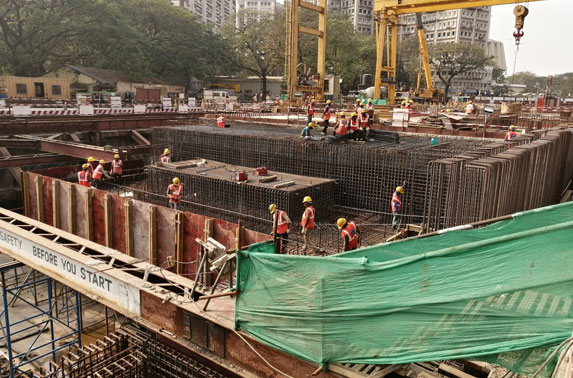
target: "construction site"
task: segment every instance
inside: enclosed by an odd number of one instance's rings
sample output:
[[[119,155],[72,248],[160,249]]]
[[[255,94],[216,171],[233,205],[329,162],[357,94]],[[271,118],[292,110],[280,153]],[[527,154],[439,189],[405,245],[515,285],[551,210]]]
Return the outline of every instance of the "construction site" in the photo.
[[[508,101],[501,104],[475,96],[475,112],[451,111],[432,100],[437,91],[428,80],[425,100],[406,107],[395,100],[397,15],[514,3],[508,0],[432,0],[376,1],[377,70],[367,138],[338,138],[332,127],[356,110],[354,102],[325,101],[324,72],[326,0],[314,4],[296,0],[289,3],[286,63],[288,100],[271,109],[247,104],[231,109],[225,106],[173,107],[139,113],[134,107],[112,112],[88,106],[77,110],[45,111],[26,104],[0,113],[0,271],[2,298],[0,321],[0,377],[76,378],[193,377],[504,378],[514,377],[569,378],[573,373],[573,106],[548,107]],[[297,75],[299,33],[314,35],[318,41],[318,80],[307,83]],[[310,122],[323,123],[318,113],[309,115],[304,96],[333,110],[327,135],[321,135],[318,126],[303,138],[301,132]],[[318,29],[313,31],[298,24],[300,8],[317,13]],[[346,230],[350,223],[358,232],[355,248]],[[308,208],[314,225],[309,229]]]

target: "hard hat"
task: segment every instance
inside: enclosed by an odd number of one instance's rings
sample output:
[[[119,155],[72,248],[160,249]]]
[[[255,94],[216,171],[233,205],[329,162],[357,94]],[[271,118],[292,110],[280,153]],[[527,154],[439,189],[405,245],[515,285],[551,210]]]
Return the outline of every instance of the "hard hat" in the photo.
[[[100,164],[104,164],[105,162],[104,158],[103,160],[102,158],[99,162]]]
[[[333,102],[331,100],[327,100],[326,104],[330,104]]]
[[[468,101],[469,104],[473,104],[472,103],[471,99],[470,101]]]
[[[515,126],[513,125],[512,124],[509,128],[509,130],[515,130]]]
[[[85,163],[82,165],[82,169],[88,169],[88,165],[89,164]]]
[[[316,124],[314,122],[310,122],[309,124],[308,122],[308,127],[311,128],[313,128]]]
[[[406,104],[406,100],[404,100],[400,103],[402,104]]]
[[[175,177],[174,179],[173,177],[172,183],[177,186],[178,184],[179,186],[180,182],[179,178]]]
[[[169,148],[165,148],[164,153],[165,154],[170,154],[170,152]]]
[[[437,145],[438,143],[438,139],[435,137],[434,136],[431,140],[431,145]]]
[[[345,117],[345,113],[344,112],[340,112],[340,116],[343,117]]]
[[[368,103],[372,103],[374,101],[372,99],[368,99]]]
[[[366,109],[362,109],[362,111],[360,111],[364,114],[368,112],[367,111]]]
[[[410,103],[413,103],[413,100],[412,99],[408,99],[409,104]]]
[[[312,200],[310,196],[305,196],[303,200],[303,203],[309,202],[308,203],[312,202]]]
[[[114,157],[115,159],[119,159],[120,157],[120,155],[119,154],[115,154]]]
[[[347,222],[348,221],[344,218],[339,218],[336,223],[339,230],[343,228]]]
[[[365,105],[364,101],[363,100],[360,104],[361,106]]]
[[[404,188],[402,186],[398,186],[397,188],[396,186],[396,191],[400,193],[404,193]]]
[[[357,103],[360,103],[362,101],[359,99],[357,99]]]
[[[88,157],[87,161],[90,162],[90,163],[95,161],[96,160],[92,157]]]
[[[359,115],[355,112],[354,111],[351,115],[351,117],[354,117]]]
[[[271,213],[274,213],[276,209],[277,205],[273,203],[274,204],[270,204],[268,208]]]

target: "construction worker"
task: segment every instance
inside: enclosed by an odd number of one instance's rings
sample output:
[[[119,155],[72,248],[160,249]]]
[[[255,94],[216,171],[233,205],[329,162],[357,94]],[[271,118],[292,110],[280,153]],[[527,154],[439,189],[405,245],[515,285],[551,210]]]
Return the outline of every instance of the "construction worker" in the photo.
[[[94,157],[89,156],[87,160],[88,168],[88,169],[91,175],[94,171],[97,165],[95,160]]]
[[[350,251],[356,249],[358,245],[359,239],[359,232],[356,225],[353,221],[349,222],[344,218],[339,218],[337,221],[337,226],[340,231],[341,229],[341,237],[344,242],[344,251]]]
[[[114,156],[114,160],[112,160],[111,165],[111,172],[112,176],[116,182],[121,178],[123,171],[122,172],[123,164],[119,154],[115,154]]]
[[[180,204],[183,193],[183,184],[180,184],[180,179],[176,177],[172,179],[172,184],[169,185],[167,191],[167,196],[169,199],[169,207],[177,210],[178,205]]]
[[[355,139],[355,140],[360,137],[359,126],[358,114],[355,112],[353,112],[350,119],[349,124],[349,132],[351,136],[350,140],[351,139]]]
[[[401,220],[402,200],[402,196],[404,192],[403,186],[398,186],[392,196],[391,205],[392,213],[393,217],[392,222],[392,227],[394,230],[398,230]]]
[[[217,119],[217,126],[220,128],[224,128],[225,126],[225,117],[222,115],[220,115]]]
[[[92,184],[94,188],[98,189],[101,185],[103,177],[110,179],[112,177],[106,172],[104,167],[105,161],[104,159],[100,160],[98,165],[95,169],[92,176]]]
[[[314,217],[315,219],[315,210],[312,205],[312,200],[310,196],[305,196],[303,200],[303,205],[305,209],[302,216],[301,223],[303,238],[304,242],[303,251],[306,251],[310,246],[310,240],[311,234],[315,226]]]
[[[326,135],[328,126],[329,126],[329,121],[331,117],[331,111],[330,109],[332,101],[331,100],[327,100],[326,105],[323,112],[323,123],[324,121],[323,127],[322,134]]]
[[[361,114],[363,109],[364,109],[364,105],[365,106],[363,101],[361,101],[358,106],[356,110],[356,113],[360,115]]]
[[[274,204],[269,205],[269,210],[273,217],[273,228],[276,221],[276,230],[272,231],[277,233],[276,234],[277,239],[279,239],[280,246],[279,250],[282,254],[286,253],[286,248],[288,241],[288,235],[291,230],[291,221],[286,212],[277,208],[277,205],[273,203]]]
[[[307,107],[307,124],[311,123],[314,113],[314,99],[311,99]]]
[[[302,130],[301,134],[301,138],[305,140],[313,140],[317,139],[311,134],[311,130],[317,125],[313,122],[311,122]]]
[[[364,140],[367,140],[369,136],[370,130],[370,121],[369,123],[370,118],[367,112],[367,109],[364,108],[358,119],[360,131],[360,138]]]
[[[171,163],[171,156],[170,158],[171,151],[168,149],[170,148],[165,148],[164,152],[161,156],[161,163]]]
[[[473,114],[475,110],[475,108],[472,101],[468,101],[467,106],[466,104],[465,110],[466,114]]]
[[[507,141],[509,141],[517,138],[518,136],[517,132],[515,132],[515,127],[516,126],[512,125],[509,127],[509,131],[505,134],[504,140]]]
[[[374,115],[374,108],[373,101],[372,99],[368,99],[368,104],[367,102],[366,108],[369,118],[369,125],[371,126],[373,125]]]
[[[91,187],[90,180],[91,182],[91,174],[89,171],[89,164],[85,163],[82,166],[82,170],[78,172],[77,177],[78,175],[78,183],[79,185],[87,187]]]
[[[362,100],[358,99],[357,100],[353,107],[354,112],[357,112],[360,105],[361,101]]]
[[[336,140],[345,139],[349,138],[349,128],[348,121],[345,117],[345,113],[341,112],[339,115],[337,123],[334,129],[333,135],[335,136]]]
[[[367,105],[366,106],[366,110],[369,111],[369,112],[374,110],[373,100],[372,99],[368,99]]]

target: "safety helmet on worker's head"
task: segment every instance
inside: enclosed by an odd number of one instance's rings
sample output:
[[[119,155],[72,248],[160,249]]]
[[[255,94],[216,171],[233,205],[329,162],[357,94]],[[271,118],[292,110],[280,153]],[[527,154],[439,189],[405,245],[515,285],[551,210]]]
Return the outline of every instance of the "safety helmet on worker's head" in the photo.
[[[345,218],[339,218],[336,223],[339,230],[343,228],[346,225],[347,221]]]
[[[355,112],[354,111],[351,115],[351,117],[355,117],[359,115]]]
[[[277,205],[273,203],[274,204],[270,204],[268,208],[270,212],[270,213],[274,213],[277,207]]]
[[[512,124],[509,128],[509,130],[513,130],[511,131],[515,130],[515,126],[513,125]]]
[[[361,101],[361,99],[357,99],[357,103],[360,103]]]
[[[471,99],[470,101],[468,101],[469,104],[473,104],[472,103]]]
[[[374,101],[372,99],[368,99],[368,103],[372,103]]]
[[[360,104],[360,106],[364,106],[365,104],[363,100]]]
[[[88,157],[87,161],[90,163],[95,161],[95,159],[94,158],[90,156],[91,157]]]
[[[308,123],[308,127],[311,128],[312,128],[317,125],[313,122],[309,122],[311,123]]]
[[[119,159],[120,157],[120,155],[119,154],[115,154],[114,157],[115,159]]]
[[[361,113],[364,114],[368,113],[367,112],[367,110],[366,109],[362,109]]]
[[[165,148],[164,153],[165,154],[170,154],[170,152],[169,148]]]
[[[98,162],[101,164],[105,164],[105,160],[103,159],[102,159]]]
[[[310,203],[312,202],[312,198],[310,196],[306,196],[304,197],[302,202],[305,203]]]
[[[333,102],[331,100],[327,100],[326,103],[326,104],[330,104]]]
[[[340,112],[340,116],[343,117],[345,117],[345,112]]]
[[[397,188],[396,186],[396,191],[400,193],[404,193],[404,188],[402,186],[398,186]]]
[[[88,169],[88,165],[89,164],[85,163],[82,165],[82,169],[84,170]]]
[[[174,179],[173,177],[172,183],[176,186],[180,184],[180,182],[179,178],[175,177]]]
[[[408,103],[413,103],[413,100],[412,99],[408,99]]]

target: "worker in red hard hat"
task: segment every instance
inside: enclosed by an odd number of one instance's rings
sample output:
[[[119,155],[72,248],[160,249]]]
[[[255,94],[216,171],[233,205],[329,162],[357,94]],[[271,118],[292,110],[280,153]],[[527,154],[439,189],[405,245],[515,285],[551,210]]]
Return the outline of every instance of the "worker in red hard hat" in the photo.
[[[178,206],[181,202],[181,200],[183,193],[183,184],[181,184],[179,178],[175,177],[172,181],[172,184],[169,185],[167,191],[167,196],[169,199],[169,207],[177,210]]]
[[[100,160],[98,165],[94,171],[92,177],[93,178],[92,183],[93,187],[97,189],[101,188],[101,184],[104,177],[108,179],[112,177],[106,172],[104,167],[105,161],[106,160]]]
[[[273,203],[269,205],[269,210],[272,215],[273,219],[273,228],[276,224],[276,230],[273,229],[273,233],[276,232],[276,236],[279,241],[280,245],[279,252],[283,254],[286,253],[286,249],[288,241],[288,236],[291,230],[291,221],[286,212],[277,208],[277,205]]]
[[[402,200],[402,196],[404,193],[404,186],[398,186],[392,196],[391,205],[392,213],[393,217],[392,222],[392,228],[397,231],[401,222]]]
[[[91,187],[90,180],[91,182],[91,174],[89,171],[89,165],[85,162],[82,166],[82,170],[77,173],[78,179],[78,184],[85,187]]]
[[[341,233],[340,235],[344,242],[344,251],[350,251],[355,249],[358,247],[359,237],[359,232],[356,225],[353,221],[349,222],[344,218],[339,218],[337,221],[337,226]]]
[[[303,238],[304,242],[303,251],[306,251],[310,246],[310,237],[315,226],[315,220],[314,222],[315,214],[315,210],[312,204],[312,200],[310,196],[305,196],[303,200],[303,205],[305,209],[302,216],[301,223]]]

